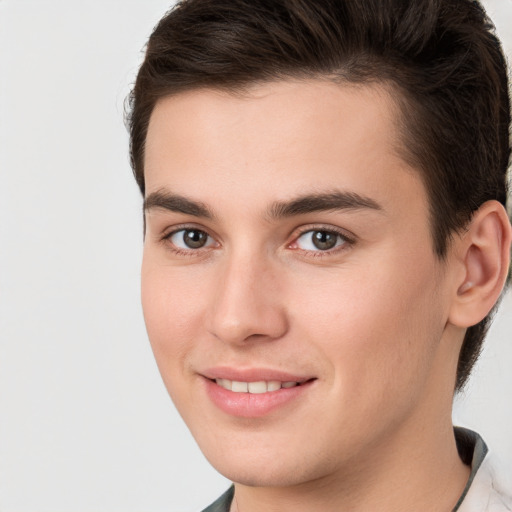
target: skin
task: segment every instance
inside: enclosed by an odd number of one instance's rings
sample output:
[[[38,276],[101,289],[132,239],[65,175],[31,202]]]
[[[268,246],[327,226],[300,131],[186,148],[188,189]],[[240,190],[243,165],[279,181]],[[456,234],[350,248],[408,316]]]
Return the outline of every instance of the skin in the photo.
[[[457,359],[466,326],[486,309],[467,298],[488,275],[482,251],[467,237],[457,237],[443,263],[433,253],[426,192],[418,172],[400,158],[396,108],[386,87],[351,87],[315,80],[261,84],[237,95],[211,90],[190,91],[158,101],[150,121],[145,154],[146,201],[146,232],[142,273],[142,301],[149,338],[164,382],[176,406],[210,463],[235,484],[233,510],[328,511],[352,510],[410,511],[452,510],[465,485],[470,471],[458,458],[452,430],[451,411]],[[220,365],[241,369],[266,368],[315,377],[313,382],[299,398],[258,418],[235,417],[220,410],[205,393],[204,371]],[[272,216],[271,209],[302,196],[335,192],[366,198],[373,205]],[[487,214],[487,238],[502,239],[503,213],[493,204]],[[311,230],[332,233],[336,247],[321,251],[311,243]],[[193,249],[182,242],[185,228],[199,230],[207,237],[205,246]],[[195,211],[177,206],[175,195],[202,207]]]

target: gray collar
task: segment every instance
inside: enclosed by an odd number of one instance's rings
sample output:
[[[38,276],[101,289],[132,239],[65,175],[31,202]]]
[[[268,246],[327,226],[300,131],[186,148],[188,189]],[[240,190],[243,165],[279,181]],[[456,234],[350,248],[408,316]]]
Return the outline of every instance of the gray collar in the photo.
[[[467,483],[463,492],[452,512],[456,512],[458,510],[466,496],[481,465],[488,451],[487,446],[481,437],[476,433],[468,429],[460,427],[455,427],[454,430],[457,447],[461,460],[467,465],[471,466],[471,473]]]

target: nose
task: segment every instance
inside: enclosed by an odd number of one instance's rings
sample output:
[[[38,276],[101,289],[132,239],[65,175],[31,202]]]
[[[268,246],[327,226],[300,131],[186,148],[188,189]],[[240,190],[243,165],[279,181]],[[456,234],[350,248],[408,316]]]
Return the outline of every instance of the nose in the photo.
[[[274,340],[283,336],[288,328],[288,324],[285,306],[282,302],[280,291],[280,281],[270,262],[260,258],[262,257],[233,257],[228,261],[223,262],[223,268],[218,274],[217,288],[211,303],[209,319],[209,331],[217,338],[227,343],[243,345],[252,340]]]

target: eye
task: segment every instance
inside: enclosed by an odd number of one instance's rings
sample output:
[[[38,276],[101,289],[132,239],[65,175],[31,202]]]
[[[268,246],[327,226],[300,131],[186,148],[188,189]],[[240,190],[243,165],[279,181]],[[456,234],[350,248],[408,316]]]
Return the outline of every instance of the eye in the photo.
[[[191,250],[205,248],[214,245],[214,240],[204,231],[198,229],[191,228],[187,229],[181,229],[170,234],[167,238],[174,246],[180,249]]]
[[[327,251],[343,245],[343,244],[347,243],[347,239],[339,233],[335,231],[325,230],[310,230],[301,234],[296,240],[295,245],[300,249],[307,251]]]

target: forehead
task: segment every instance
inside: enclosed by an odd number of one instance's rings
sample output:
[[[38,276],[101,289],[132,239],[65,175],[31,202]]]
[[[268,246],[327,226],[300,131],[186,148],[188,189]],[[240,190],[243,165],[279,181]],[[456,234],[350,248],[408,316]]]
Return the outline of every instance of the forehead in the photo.
[[[238,95],[210,89],[190,91],[162,99],[157,103],[150,120],[145,151],[145,173],[147,194],[165,188],[184,195],[195,194],[198,198],[214,200],[223,189],[234,203],[237,197],[246,209],[257,200],[274,201],[301,194],[329,189],[341,189],[367,196],[374,195],[377,202],[392,203],[399,197],[410,198],[423,194],[423,187],[416,173],[400,157],[400,140],[398,126],[399,110],[392,98],[393,90],[383,85],[362,86],[340,85],[327,81],[312,80],[276,82],[256,85]]]

